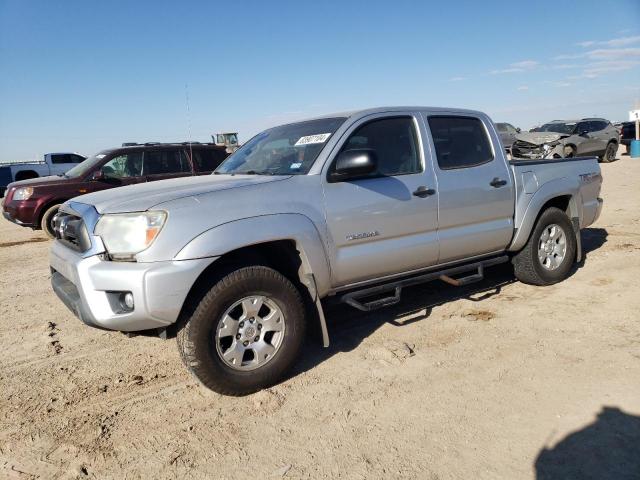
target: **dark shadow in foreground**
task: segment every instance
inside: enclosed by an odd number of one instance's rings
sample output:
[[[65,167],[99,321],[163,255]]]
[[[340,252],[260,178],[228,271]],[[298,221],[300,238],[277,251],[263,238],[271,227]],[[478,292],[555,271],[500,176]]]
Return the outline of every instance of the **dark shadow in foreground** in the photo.
[[[627,414],[615,407],[603,407],[595,422],[576,432],[570,434],[552,448],[544,448],[539,454],[535,463],[536,480],[608,479],[626,480],[631,479],[640,479],[640,417]]]
[[[579,266],[583,266],[587,257],[588,257],[589,253],[598,249],[604,245],[607,241],[608,233],[606,229],[602,228],[597,228],[590,227],[581,230],[581,239],[583,254],[583,258]]]

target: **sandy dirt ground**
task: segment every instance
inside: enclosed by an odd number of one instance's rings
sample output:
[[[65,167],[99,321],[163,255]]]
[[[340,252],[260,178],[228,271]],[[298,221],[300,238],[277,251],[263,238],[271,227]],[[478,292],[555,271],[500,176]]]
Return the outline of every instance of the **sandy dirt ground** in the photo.
[[[365,315],[342,306],[328,311],[332,346],[327,350],[310,340],[305,356],[291,378],[272,388],[244,398],[224,397],[201,388],[181,364],[174,341],[101,331],[82,325],[51,292],[47,258],[49,243],[42,234],[0,220],[0,478],[348,478],[485,479],[574,478],[640,478],[640,161],[624,155],[615,163],[603,165],[605,210],[597,223],[582,233],[587,258],[565,282],[544,288],[515,283],[509,267],[491,269],[484,283],[461,290],[438,282],[410,289],[399,306]]]

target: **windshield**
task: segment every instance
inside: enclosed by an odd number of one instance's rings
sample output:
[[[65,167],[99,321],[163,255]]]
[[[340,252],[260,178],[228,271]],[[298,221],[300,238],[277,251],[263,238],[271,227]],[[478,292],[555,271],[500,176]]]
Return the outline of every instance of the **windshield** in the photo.
[[[276,175],[306,174],[331,136],[346,119],[342,118],[327,118],[279,126],[265,131],[255,136],[222,163],[214,173],[219,174],[253,174]]]
[[[64,176],[70,178],[77,178],[83,176],[91,170],[98,164],[99,164],[109,151],[103,151],[91,156],[65,173]]]
[[[543,125],[536,131],[545,132],[551,132],[563,134],[571,134],[576,126],[576,123],[570,123],[554,122]]]
[[[503,133],[508,132],[508,128],[506,123],[496,123],[496,127],[499,132]]]

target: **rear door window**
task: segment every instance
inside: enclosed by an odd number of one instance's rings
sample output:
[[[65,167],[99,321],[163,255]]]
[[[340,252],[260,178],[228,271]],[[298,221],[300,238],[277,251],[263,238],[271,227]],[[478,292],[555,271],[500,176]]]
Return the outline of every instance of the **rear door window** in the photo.
[[[52,154],[51,157],[51,162],[54,164],[58,164],[77,163],[75,160],[76,155],[66,154]]]
[[[190,172],[191,170],[188,160],[182,150],[178,149],[165,149],[161,150],[153,150],[144,152],[144,164],[143,173],[147,175],[168,174]]]
[[[601,131],[606,129],[608,125],[608,123],[604,121],[598,120],[600,121],[594,121],[594,131]]]
[[[435,148],[438,165],[443,170],[465,168],[476,166],[492,161],[494,157],[490,142],[483,124],[480,119],[473,117],[451,116],[429,116],[428,121]]]
[[[585,121],[583,122],[579,122],[575,128],[574,133],[577,134],[581,134],[586,131],[587,132],[593,131],[591,129],[591,127],[590,122]]]
[[[200,149],[192,149],[192,156],[196,171],[201,172],[210,172],[216,169],[222,162],[226,158],[227,154],[223,149]]]

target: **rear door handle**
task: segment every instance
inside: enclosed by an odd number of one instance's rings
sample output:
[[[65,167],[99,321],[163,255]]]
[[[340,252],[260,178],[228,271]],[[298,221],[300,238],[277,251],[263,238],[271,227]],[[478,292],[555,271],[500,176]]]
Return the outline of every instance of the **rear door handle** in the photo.
[[[429,188],[425,186],[419,186],[413,193],[413,195],[419,197],[423,198],[429,196],[430,196],[436,193],[434,189]]]
[[[495,188],[498,188],[503,186],[507,184],[507,181],[502,179],[500,179],[497,177],[495,177],[490,183],[491,186]]]

